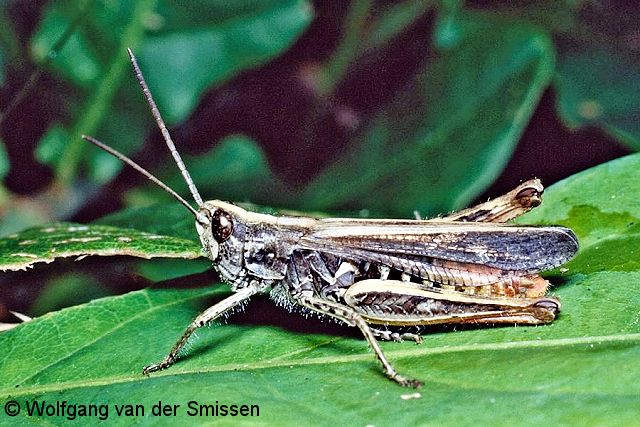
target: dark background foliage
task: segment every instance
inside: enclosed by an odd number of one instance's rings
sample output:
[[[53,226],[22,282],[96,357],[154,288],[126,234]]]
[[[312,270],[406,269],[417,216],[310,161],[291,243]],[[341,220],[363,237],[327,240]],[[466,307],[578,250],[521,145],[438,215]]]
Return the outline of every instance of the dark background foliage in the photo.
[[[445,49],[438,44],[459,26],[463,15],[511,21],[512,26],[534,24],[553,40],[558,62],[550,85],[546,87],[507,165],[502,164],[491,185],[475,191],[473,196],[482,199],[508,190],[520,181],[537,175],[548,185],[575,172],[622,155],[637,147],[637,129],[632,128],[638,106],[633,106],[634,72],[637,68],[637,12],[632,2],[467,2],[364,2],[351,5],[347,2],[318,2],[282,36],[281,45],[210,74],[201,85],[187,85],[184,79],[202,72],[196,71],[221,61],[211,57],[185,64],[172,48],[181,50],[183,56],[196,58],[206,41],[197,40],[155,49],[155,44],[224,23],[224,18],[246,17],[260,2],[232,2],[225,8],[222,2],[195,2],[190,7],[159,4],[157,14],[152,16],[153,5],[140,13],[143,28],[154,42],[140,40],[144,35],[131,38],[144,46],[141,59],[151,85],[174,86],[166,96],[161,86],[156,92],[161,104],[172,103],[168,96],[183,96],[198,101],[179,112],[166,112],[182,152],[203,154],[228,135],[240,133],[253,139],[264,153],[270,169],[288,187],[302,189],[345,153],[362,130]],[[92,220],[120,207],[123,191],[142,181],[134,172],[126,170],[116,176],[122,165],[115,163],[77,167],[85,158],[73,159],[72,164],[56,165],[56,159],[67,159],[63,140],[36,155],[36,148],[53,139],[64,139],[72,131],[97,131],[100,137],[127,150],[151,168],[168,159],[157,132],[150,128],[140,97],[127,70],[110,85],[106,103],[87,119],[85,101],[105,79],[100,75],[126,59],[123,51],[117,49],[123,29],[132,28],[133,3],[124,2],[115,8],[99,2],[15,2],[4,4],[2,107],[12,111],[3,113],[2,135],[10,165],[3,183],[10,194],[25,196],[42,193],[56,183],[74,187],[62,211],[50,213],[55,217]],[[279,201],[267,196],[254,201],[297,206],[296,198]],[[15,99],[29,79],[36,80],[16,106]],[[262,11],[278,13],[278,2],[267,2]],[[343,207],[358,209],[368,206],[346,202]],[[281,2],[283,8],[296,9],[296,2]],[[464,58],[471,69],[479,58]],[[229,47],[243,47],[239,40],[230,40]],[[84,148],[71,151],[74,155],[91,151]],[[616,90],[626,100],[614,99]],[[158,66],[151,62],[159,56],[162,60]],[[232,52],[237,58],[251,54]],[[173,60],[173,67],[159,69]],[[78,123],[91,125],[77,130]],[[216,10],[202,16],[204,9]],[[245,199],[240,189],[236,198]],[[357,16],[349,16],[350,6]]]

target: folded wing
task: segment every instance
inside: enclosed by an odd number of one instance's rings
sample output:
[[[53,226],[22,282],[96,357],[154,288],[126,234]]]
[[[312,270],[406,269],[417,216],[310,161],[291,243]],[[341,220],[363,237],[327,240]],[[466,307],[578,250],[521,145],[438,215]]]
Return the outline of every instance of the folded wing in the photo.
[[[568,228],[555,226],[543,227],[501,225],[480,223],[410,221],[326,219],[318,221],[316,226],[301,238],[298,244],[302,249],[325,251],[338,256],[378,262],[407,271],[414,270],[412,266],[430,262],[434,259],[490,266],[502,270],[534,273],[557,267],[571,258],[578,251],[578,241],[574,233]]]

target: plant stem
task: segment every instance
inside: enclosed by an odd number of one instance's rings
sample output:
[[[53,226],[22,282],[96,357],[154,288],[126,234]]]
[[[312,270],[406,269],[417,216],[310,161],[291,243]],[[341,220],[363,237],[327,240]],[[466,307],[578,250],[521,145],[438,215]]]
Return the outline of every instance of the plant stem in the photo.
[[[330,60],[324,66],[319,75],[319,90],[322,95],[327,95],[333,92],[338,83],[342,80],[347,71],[350,64],[357,55],[363,39],[364,28],[371,8],[372,0],[352,0],[345,22],[343,37]]]
[[[76,122],[70,133],[71,140],[66,149],[62,154],[56,169],[56,180],[65,187],[69,185],[75,176],[86,144],[81,138],[81,134],[90,134],[94,132],[104,119],[128,66],[128,57],[126,53],[126,47],[134,48],[141,43],[144,33],[144,17],[155,8],[156,0],[145,0],[137,2],[130,21],[124,31],[120,40],[120,44],[106,72],[96,88],[85,104],[84,113]]]
[[[49,51],[43,62],[36,67],[31,73],[15,96],[11,100],[0,114],[0,126],[6,118],[22,101],[35,85],[43,74],[43,70],[49,66],[53,59],[60,51],[64,46],[70,37],[76,30],[78,26],[88,12],[93,7],[94,0],[88,0],[80,5],[78,12],[72,22],[52,47]],[[6,48],[10,55],[9,60],[19,63],[16,59],[19,51],[19,45],[17,40],[12,35],[11,26],[3,10],[0,9],[0,25],[4,26],[8,26],[9,30],[4,32],[2,39]]]

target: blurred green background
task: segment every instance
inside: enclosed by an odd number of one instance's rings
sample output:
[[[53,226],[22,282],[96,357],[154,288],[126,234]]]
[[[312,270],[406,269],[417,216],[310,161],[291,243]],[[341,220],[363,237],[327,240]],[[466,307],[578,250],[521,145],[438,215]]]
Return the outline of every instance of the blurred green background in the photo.
[[[403,1],[201,0],[187,2],[165,1],[70,0],[66,1],[5,1],[0,3],[0,235],[60,220],[128,225],[194,238],[190,214],[135,172],[79,138],[87,133],[126,153],[186,197],[188,192],[157,130],[129,66],[126,48],[134,50],[161,112],[204,198],[254,203],[278,209],[378,217],[412,217],[414,211],[432,217],[508,191],[524,180],[538,176],[547,186],[573,174],[640,149],[640,9],[634,1]],[[186,276],[171,287],[212,283],[207,262],[143,261],[120,258],[57,263],[27,272],[3,274],[0,280],[0,321],[16,322],[9,309],[36,315],[99,297],[143,288],[155,282]],[[344,330],[330,325],[322,331],[340,334]],[[144,209],[157,203],[169,203],[169,207]]]
[[[162,143],[129,67],[125,47],[136,53],[158,105],[191,169],[204,196],[306,210],[368,212],[376,216],[410,216],[415,209],[428,216],[461,208],[473,200],[505,192],[522,180],[539,176],[547,186],[571,174],[640,148],[637,10],[633,2],[598,1],[480,2],[434,1],[265,1],[122,1],[2,2],[0,48],[1,115],[2,235],[30,225],[62,218],[89,221],[126,206],[140,206],[166,199],[121,163],[78,139],[81,133],[90,134],[129,154],[184,193],[184,188]]]

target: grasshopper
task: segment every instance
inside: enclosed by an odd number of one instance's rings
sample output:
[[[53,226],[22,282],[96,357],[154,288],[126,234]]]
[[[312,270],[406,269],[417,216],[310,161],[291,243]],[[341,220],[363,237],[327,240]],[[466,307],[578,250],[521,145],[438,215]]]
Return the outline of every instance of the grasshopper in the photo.
[[[165,369],[172,365],[194,331],[247,302],[254,295],[268,293],[278,305],[335,319],[360,330],[382,366],[385,375],[402,386],[420,387],[422,382],[399,375],[379,346],[378,339],[423,341],[420,335],[389,330],[388,326],[397,327],[442,324],[511,324],[534,325],[552,322],[560,310],[560,303],[556,298],[545,296],[550,283],[538,274],[563,264],[578,251],[578,240],[570,229],[557,226],[517,226],[503,224],[540,204],[543,188],[538,180],[527,181],[503,196],[451,215],[430,220],[362,219],[326,219],[298,216],[275,216],[252,212],[224,200],[203,201],[180,156],[154,101],[133,53],[128,50],[134,72],[166,143],[194,198],[197,209],[146,170],[119,152],[89,136],[82,137],[130,165],[173,196],[194,215],[196,229],[204,250],[221,278],[232,287],[233,294],[204,311],[194,319],[164,359],[143,369],[143,374]]]

